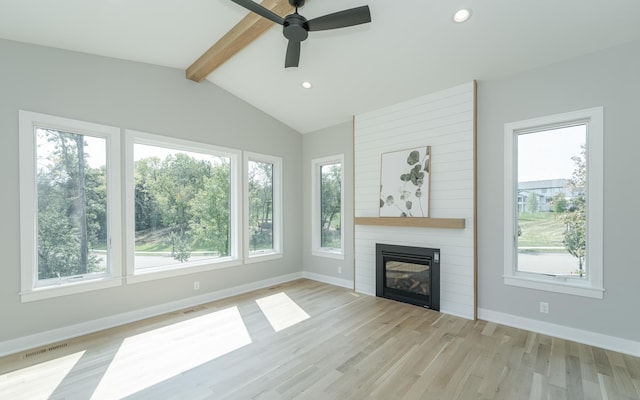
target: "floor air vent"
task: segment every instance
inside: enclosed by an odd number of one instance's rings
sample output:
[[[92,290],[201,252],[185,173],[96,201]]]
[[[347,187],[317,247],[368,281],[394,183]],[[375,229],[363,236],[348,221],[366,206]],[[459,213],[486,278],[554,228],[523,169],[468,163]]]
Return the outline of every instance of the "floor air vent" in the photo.
[[[69,345],[66,343],[58,343],[60,344],[53,345],[47,348],[47,351],[53,351],[58,350],[62,348],[65,348]]]
[[[41,355],[46,353],[64,348],[65,348],[69,345],[66,343],[61,343],[53,345],[52,345],[48,347],[30,351],[24,354],[23,358],[30,358],[32,357]]]
[[[189,309],[182,311],[182,314],[189,314],[198,311],[204,310],[207,307],[201,306],[199,307],[197,307]]]

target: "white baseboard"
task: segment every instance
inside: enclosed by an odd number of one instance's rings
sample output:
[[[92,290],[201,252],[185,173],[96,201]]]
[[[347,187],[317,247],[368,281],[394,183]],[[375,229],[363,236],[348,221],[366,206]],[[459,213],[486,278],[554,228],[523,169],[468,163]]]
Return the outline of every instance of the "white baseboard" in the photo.
[[[441,303],[439,312],[440,312],[444,314],[450,315],[461,318],[469,320],[473,320],[473,315],[466,314],[461,312],[455,311],[442,306],[442,304]]]
[[[62,341],[143,319],[187,308],[260,289],[302,278],[302,273],[298,272],[246,284],[205,294],[128,312],[85,322],[6,341],[0,343],[0,357]]]
[[[301,275],[305,278],[316,281],[342,287],[353,290],[354,286],[353,281],[345,279],[338,278],[331,276],[305,271],[303,271]]]
[[[552,336],[614,351],[631,355],[636,357],[640,357],[640,342],[611,336],[584,330],[527,318],[480,308],[478,310],[478,318],[484,320],[547,335]]]

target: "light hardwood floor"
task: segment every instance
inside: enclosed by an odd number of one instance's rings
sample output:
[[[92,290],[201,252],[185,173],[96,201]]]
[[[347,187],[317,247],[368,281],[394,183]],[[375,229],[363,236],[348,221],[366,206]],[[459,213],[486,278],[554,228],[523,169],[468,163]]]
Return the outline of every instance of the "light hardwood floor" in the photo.
[[[0,358],[0,399],[386,399],[640,399],[640,359],[622,354],[482,321],[470,321],[398,302],[357,294],[352,291],[308,280],[300,280],[116,328],[28,352]]]

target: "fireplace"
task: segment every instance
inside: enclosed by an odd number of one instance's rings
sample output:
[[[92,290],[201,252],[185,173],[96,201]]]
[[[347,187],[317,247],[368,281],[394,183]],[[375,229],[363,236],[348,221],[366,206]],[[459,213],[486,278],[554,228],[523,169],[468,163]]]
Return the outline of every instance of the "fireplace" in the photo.
[[[378,243],[376,247],[376,296],[414,304],[435,310],[440,310],[440,253],[439,249],[382,244]]]

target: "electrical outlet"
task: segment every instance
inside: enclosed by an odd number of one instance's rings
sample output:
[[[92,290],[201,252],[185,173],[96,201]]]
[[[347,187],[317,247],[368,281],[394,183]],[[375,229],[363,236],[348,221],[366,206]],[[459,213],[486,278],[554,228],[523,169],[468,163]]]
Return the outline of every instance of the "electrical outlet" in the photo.
[[[549,312],[549,303],[545,302],[541,302],[539,303],[540,311],[541,313],[548,314]]]
[[[199,290],[200,288],[200,282],[198,281],[194,281],[193,285],[193,289],[195,290]]]
[[[342,274],[342,266],[338,266],[338,273],[341,274]]]

